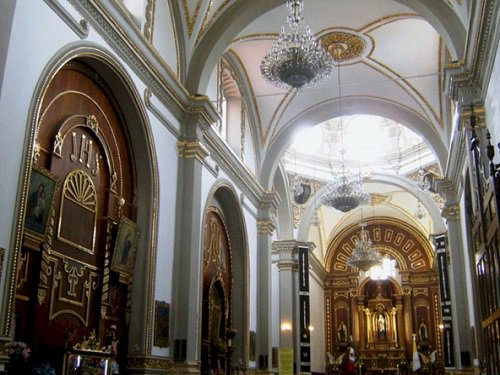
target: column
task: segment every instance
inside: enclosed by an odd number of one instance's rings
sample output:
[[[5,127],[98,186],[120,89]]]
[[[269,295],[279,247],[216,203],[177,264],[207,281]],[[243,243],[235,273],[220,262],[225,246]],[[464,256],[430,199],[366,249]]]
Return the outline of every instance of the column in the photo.
[[[204,206],[204,202],[202,198],[202,188],[203,160],[209,154],[201,141],[205,117],[200,115],[188,118],[188,122],[183,128],[183,136],[178,143],[179,157],[176,215],[176,223],[174,245],[174,267],[172,291],[172,302],[171,311],[172,315],[170,356],[177,363],[175,374],[190,373],[199,373],[199,362],[201,327],[200,321],[201,309],[200,303],[202,291],[200,279],[201,275],[202,239],[203,230],[202,225]]]
[[[270,373],[270,369],[272,364],[272,296],[271,292],[272,284],[272,258],[271,254],[272,240],[272,235],[275,229],[275,224],[271,218],[275,211],[277,206],[277,194],[270,192],[263,195],[261,206],[259,210],[257,224],[258,237],[257,250],[257,266],[258,270],[257,289],[257,315],[256,338],[256,355],[257,367],[261,372]]]
[[[450,281],[448,269],[448,263],[446,249],[446,234],[434,236],[434,240],[436,249],[436,256],[439,278],[441,306],[441,314],[443,322],[443,327],[442,334],[444,358],[445,362],[445,367],[455,367],[455,348],[453,322],[452,302],[450,290]]]
[[[279,256],[277,263],[279,271],[279,289],[280,293],[279,310],[280,323],[281,327],[280,336],[280,348],[287,348],[292,347],[294,351],[295,372],[306,373],[310,372],[310,336],[309,327],[310,321],[308,253],[313,247],[312,243],[305,243],[292,240],[287,241],[275,241],[273,244],[273,253]],[[286,329],[290,326],[290,330]]]

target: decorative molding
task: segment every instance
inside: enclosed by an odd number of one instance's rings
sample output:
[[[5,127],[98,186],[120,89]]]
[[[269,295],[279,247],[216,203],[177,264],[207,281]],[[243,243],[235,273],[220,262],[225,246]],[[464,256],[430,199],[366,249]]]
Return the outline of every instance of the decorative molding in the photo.
[[[144,35],[148,42],[152,44],[153,36],[155,12],[155,10],[156,0],[147,0],[147,2],[145,16],[146,21],[144,25]]]
[[[205,158],[209,155],[209,152],[205,146],[199,141],[195,139],[196,140],[192,140],[180,141],[176,144],[178,145],[179,157],[185,159],[191,159],[195,158],[201,162],[203,162]]]
[[[173,367],[173,363],[169,359],[164,357],[148,356],[143,357],[141,356],[129,356],[128,359],[127,368],[136,370],[140,369],[159,370],[165,370],[169,369]]]
[[[448,205],[443,208],[441,213],[443,217],[447,219],[448,221],[453,220],[460,220],[460,206],[457,202],[456,204]]]
[[[153,94],[149,88],[144,89],[144,100],[146,108],[164,125],[167,130],[169,130],[172,135],[178,139],[180,138],[180,134],[179,130],[175,128],[167,118],[163,115],[163,111],[156,107],[153,103],[151,99]]]
[[[309,266],[311,270],[310,276],[316,277],[322,282],[324,282],[327,275],[326,269],[322,263],[315,254],[311,251],[309,255]]]
[[[257,229],[258,233],[272,235],[276,227],[274,223],[271,219],[261,219],[257,220]]]
[[[202,116],[206,123],[213,124],[218,118],[218,114],[207,96],[191,95],[178,80],[176,75],[140,31],[129,16],[114,2],[103,2],[96,0],[68,0],[91,24],[102,37],[119,56],[138,76],[152,92],[170,111],[177,118],[184,122],[186,114],[191,115],[196,114]]]
[[[364,38],[350,31],[333,31],[321,37],[321,43],[326,50],[331,54],[335,61],[342,63],[351,60],[358,60],[364,57],[368,54],[372,52],[372,46],[366,42],[371,39],[365,35],[363,35]]]
[[[445,91],[453,100],[465,103],[484,102],[495,59],[494,58],[500,37],[500,25],[497,21],[500,16],[500,2],[492,0],[479,1],[472,5],[471,18],[473,20],[469,28],[471,31],[467,40],[464,60],[452,63],[444,67],[444,75]]]
[[[81,39],[86,39],[89,34],[89,29],[88,22],[84,19],[79,21],[75,20],[67,10],[60,4],[58,0],[44,0],[47,5],[77,34]]]
[[[227,174],[236,185],[250,201],[255,207],[259,207],[261,203],[261,200],[265,193],[265,190],[252,173],[237,157],[234,153],[220,137],[213,128],[208,128],[203,134],[203,138],[210,153],[211,158],[221,167],[223,172]]]

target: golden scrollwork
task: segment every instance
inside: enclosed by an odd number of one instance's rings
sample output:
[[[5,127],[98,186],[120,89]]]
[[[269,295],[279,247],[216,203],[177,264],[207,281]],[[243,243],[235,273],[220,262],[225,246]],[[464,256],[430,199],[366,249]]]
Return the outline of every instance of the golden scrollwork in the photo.
[[[366,43],[361,37],[352,33],[335,31],[326,35],[321,38],[321,42],[323,46],[333,57],[337,62],[342,62],[359,58],[363,56],[366,48]]]
[[[95,115],[88,115],[86,119],[86,126],[87,126],[93,130],[96,134],[99,132],[99,125],[97,119]]]

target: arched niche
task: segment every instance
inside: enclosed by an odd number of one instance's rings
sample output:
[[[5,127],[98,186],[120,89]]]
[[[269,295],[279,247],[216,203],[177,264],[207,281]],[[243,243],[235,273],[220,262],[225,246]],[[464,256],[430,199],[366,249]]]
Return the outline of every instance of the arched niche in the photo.
[[[231,356],[231,365],[236,366],[240,358],[246,364],[248,360],[248,351],[244,349],[249,346],[249,335],[248,331],[249,323],[249,302],[248,298],[249,292],[249,286],[247,281],[249,276],[249,262],[247,234],[245,221],[240,203],[236,191],[229,181],[221,179],[216,181],[208,195],[205,211],[203,227],[204,231],[203,236],[205,242],[208,225],[207,218],[207,214],[211,212],[216,212],[227,236],[232,267],[231,278],[231,286],[232,290],[228,308],[232,311],[231,323],[229,328],[234,329],[236,333],[232,341],[234,351]],[[204,248],[207,246],[204,241]]]

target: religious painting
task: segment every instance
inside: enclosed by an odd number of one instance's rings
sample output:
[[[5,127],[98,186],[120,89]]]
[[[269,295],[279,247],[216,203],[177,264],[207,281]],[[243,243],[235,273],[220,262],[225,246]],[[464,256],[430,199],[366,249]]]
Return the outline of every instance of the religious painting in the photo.
[[[112,266],[113,270],[130,273],[134,264],[137,232],[136,229],[136,224],[127,218],[123,217],[120,221],[116,238]]]
[[[49,215],[57,185],[57,177],[39,166],[33,165],[30,179],[26,209],[25,222],[24,224],[26,229],[37,237],[43,237],[46,232]]]
[[[155,319],[154,342],[154,346],[169,348],[169,322],[170,308],[170,304],[163,301],[155,301]]]

